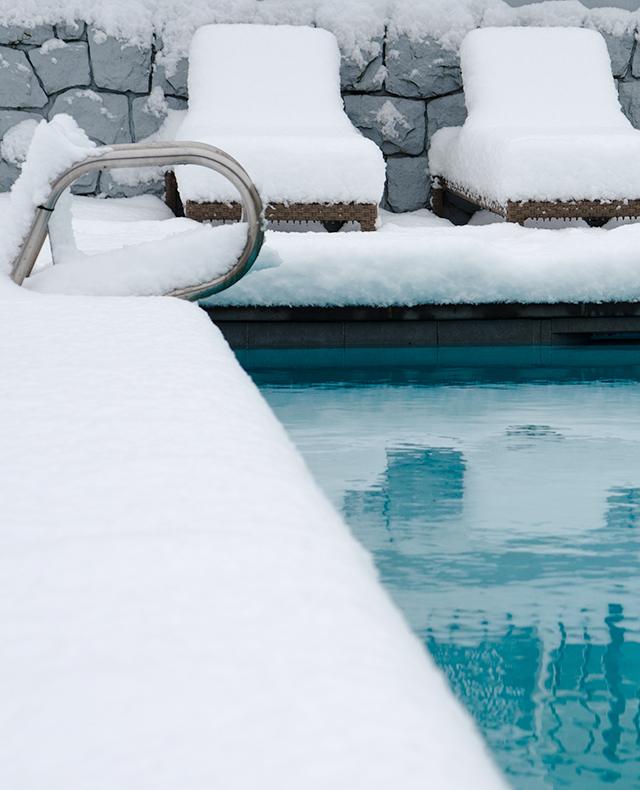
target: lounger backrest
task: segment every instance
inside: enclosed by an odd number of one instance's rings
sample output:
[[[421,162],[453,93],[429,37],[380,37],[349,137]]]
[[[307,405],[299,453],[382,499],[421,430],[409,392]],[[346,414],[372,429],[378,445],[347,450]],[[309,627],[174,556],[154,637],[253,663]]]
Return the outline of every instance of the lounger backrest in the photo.
[[[606,45],[602,36],[592,29],[559,28],[485,28],[472,31],[464,40],[461,50],[461,57],[465,94],[470,123],[499,127],[528,127],[534,130],[629,128],[629,123],[621,112]]]
[[[196,31],[190,49],[189,76],[189,108],[190,124],[205,125],[210,132],[246,135],[292,135],[308,132],[317,135],[338,133],[353,129],[344,113],[340,90],[340,55],[335,37],[328,31],[306,27],[239,24],[235,25],[207,25]]]

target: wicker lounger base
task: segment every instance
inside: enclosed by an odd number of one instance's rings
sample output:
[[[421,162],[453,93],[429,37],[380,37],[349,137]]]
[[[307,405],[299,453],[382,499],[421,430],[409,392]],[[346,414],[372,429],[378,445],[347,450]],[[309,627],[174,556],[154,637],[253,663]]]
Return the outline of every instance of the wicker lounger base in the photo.
[[[309,203],[295,203],[289,204],[275,203],[266,205],[265,213],[266,219],[272,221],[289,221],[302,222],[315,221],[339,225],[343,223],[354,221],[359,223],[362,231],[375,231],[378,211],[376,204],[339,203],[335,204]],[[238,221],[241,216],[241,207],[239,203],[203,202],[186,201],[184,207],[180,198],[174,173],[167,173],[165,177],[165,201],[177,216],[184,216],[199,221]]]
[[[478,206],[503,216],[507,221],[521,224],[528,219],[583,219],[593,226],[599,226],[613,218],[640,218],[640,199],[617,201],[595,201],[589,200],[567,201],[536,201],[508,202],[504,205],[483,198],[457,186],[453,186],[442,178],[434,177],[432,185],[432,208],[436,215],[443,216],[445,193],[450,193]]]
[[[272,221],[290,221],[299,222],[318,221],[324,223],[341,223],[357,221],[363,231],[374,231],[377,217],[377,207],[372,204],[322,204],[318,203],[302,204],[291,204],[275,203],[266,205],[265,214],[266,219]],[[241,215],[241,207],[238,203],[230,204],[216,202],[202,203],[187,201],[185,208],[185,216],[198,221],[221,220],[239,220]]]

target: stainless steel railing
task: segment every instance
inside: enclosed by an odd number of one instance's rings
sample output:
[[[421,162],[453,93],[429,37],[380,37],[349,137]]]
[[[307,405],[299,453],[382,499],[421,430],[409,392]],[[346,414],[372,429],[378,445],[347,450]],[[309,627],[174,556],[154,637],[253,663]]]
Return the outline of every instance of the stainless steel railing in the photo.
[[[107,150],[73,165],[53,182],[47,201],[37,207],[31,227],[12,265],[12,279],[20,286],[30,274],[47,236],[50,216],[64,190],[80,177],[89,171],[154,166],[172,166],[185,164],[200,165],[216,171],[228,179],[235,187],[240,195],[242,206],[242,220],[247,223],[247,239],[241,255],[228,271],[209,281],[173,290],[168,295],[195,301],[219,292],[231,286],[247,273],[257,258],[264,239],[262,201],[250,177],[238,162],[225,152],[212,146],[196,142],[113,144]]]

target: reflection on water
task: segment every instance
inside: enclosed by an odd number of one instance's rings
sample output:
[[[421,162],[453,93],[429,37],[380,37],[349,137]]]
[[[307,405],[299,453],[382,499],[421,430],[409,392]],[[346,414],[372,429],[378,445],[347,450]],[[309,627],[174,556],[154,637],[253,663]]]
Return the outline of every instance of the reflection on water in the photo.
[[[612,353],[595,363],[580,350],[565,352],[559,365],[545,358],[544,367],[506,364],[480,367],[475,353],[473,375],[461,355],[456,362],[413,364],[409,357],[380,371],[369,365],[296,369],[262,363],[254,378],[302,451],[317,479],[343,513],[357,537],[371,550],[386,586],[476,719],[514,787],[640,788],[640,431],[640,352]]]
[[[399,528],[402,523],[411,522],[415,519],[434,521],[440,521],[459,516],[462,510],[463,487],[465,464],[462,453],[450,448],[423,448],[410,446],[387,450],[386,468],[378,483],[365,490],[345,491],[343,510],[349,522],[354,523],[374,518],[384,524],[392,542],[394,530]],[[429,504],[425,514],[425,503]]]
[[[625,528],[633,528],[638,526],[640,522],[640,488],[633,488],[622,486],[613,487],[607,499],[606,525],[612,529]]]

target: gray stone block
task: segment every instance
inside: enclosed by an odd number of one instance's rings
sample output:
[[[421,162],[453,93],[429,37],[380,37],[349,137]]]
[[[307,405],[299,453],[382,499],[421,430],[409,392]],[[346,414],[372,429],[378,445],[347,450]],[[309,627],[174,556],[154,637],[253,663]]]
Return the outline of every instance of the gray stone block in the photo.
[[[100,173],[97,171],[87,173],[73,183],[71,189],[72,193],[82,195],[93,194],[97,190]]]
[[[161,196],[164,191],[164,180],[162,179],[149,181],[136,185],[121,184],[116,181],[112,173],[106,171],[101,174],[99,193],[111,197],[131,197],[144,194],[154,194]]]
[[[458,93],[433,99],[427,103],[427,127],[428,137],[431,138],[435,132],[444,127],[457,126],[461,126],[464,122],[467,116],[467,112],[463,93]]]
[[[423,152],[425,144],[425,102],[407,99],[364,95],[348,95],[344,97],[345,109],[351,120],[363,133],[367,137],[375,142],[387,154],[397,153],[418,154]]]
[[[383,39],[379,38],[372,41],[369,51],[360,50],[360,57],[353,58],[343,55],[341,61],[340,75],[342,88],[346,90],[375,91],[383,87],[386,71],[383,65]]]
[[[182,98],[187,98],[188,94],[188,58],[183,58],[179,60],[171,74],[168,77],[166,66],[161,62],[156,62],[153,69],[152,83],[152,87],[160,87],[166,95],[170,95]]]
[[[634,38],[631,34],[623,36],[615,36],[608,34],[603,34],[610,55],[613,75],[617,77],[623,76],[627,72],[631,59],[631,53],[633,48]]]
[[[620,102],[624,113],[629,119],[635,128],[640,129],[640,82],[630,81],[628,82],[620,82],[618,86]]]
[[[73,86],[85,86],[90,84],[90,75],[88,49],[86,42],[67,43],[59,39],[53,39],[54,44],[48,42],[45,46],[31,50],[28,56],[46,92],[51,94]]]
[[[11,187],[18,177],[20,173],[20,169],[16,165],[9,163],[2,159],[0,159],[0,192],[10,191]]]
[[[430,179],[428,169],[428,161],[426,156],[419,157],[395,157],[387,160],[387,180],[386,201],[391,211],[396,212],[410,211],[426,207],[428,203],[430,187]]]
[[[43,107],[47,102],[47,97],[42,89],[24,52],[6,47],[0,46],[0,106],[20,108],[27,107]]]
[[[636,46],[636,50],[633,57],[632,61],[632,65],[631,72],[634,77],[640,77],[640,47]]]
[[[54,30],[52,25],[38,25],[34,27],[27,27],[12,25],[0,25],[0,44],[30,44],[39,45],[54,37]]]
[[[156,108],[154,102],[149,100],[149,97],[138,97],[133,100],[132,105],[132,117],[134,137],[136,141],[144,139],[158,131],[166,117],[166,112]],[[173,110],[186,110],[187,106],[186,100],[169,96],[165,98],[166,107]]]
[[[125,96],[112,93],[97,93],[91,90],[71,89],[59,95],[56,99],[50,113],[50,118],[60,113],[66,113],[72,116],[92,139],[105,144],[125,142],[130,142],[129,117],[128,101]]]
[[[388,40],[386,51],[386,67],[387,71],[386,86],[388,91],[402,96],[428,98],[443,95],[459,89],[462,85],[458,54],[442,48],[436,41],[429,38],[421,41],[413,41],[404,35]]]
[[[102,31],[92,27],[88,31],[88,40],[95,84],[99,87],[119,91],[130,91],[140,93],[146,93],[149,88],[151,65],[151,47],[141,48],[107,35]]]
[[[85,22],[78,20],[74,22],[68,23],[61,23],[56,26],[56,33],[59,38],[70,41],[81,39],[84,35],[86,28]]]
[[[0,140],[4,137],[5,133],[14,126],[23,121],[31,119],[39,121],[43,119],[43,116],[37,113],[25,111],[9,110],[2,110],[0,113]]]

